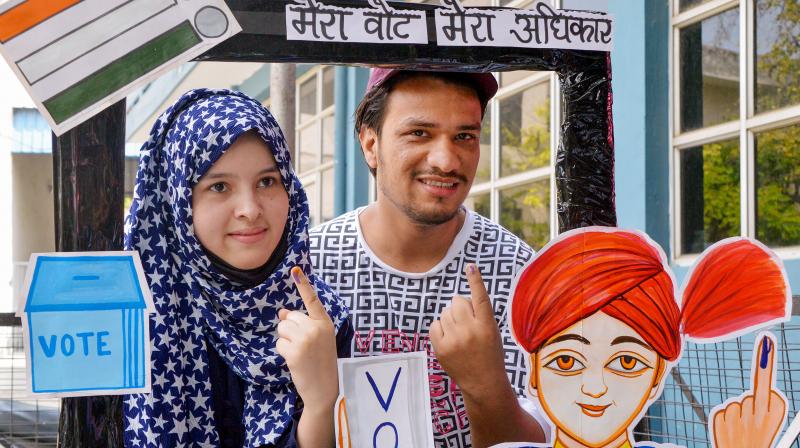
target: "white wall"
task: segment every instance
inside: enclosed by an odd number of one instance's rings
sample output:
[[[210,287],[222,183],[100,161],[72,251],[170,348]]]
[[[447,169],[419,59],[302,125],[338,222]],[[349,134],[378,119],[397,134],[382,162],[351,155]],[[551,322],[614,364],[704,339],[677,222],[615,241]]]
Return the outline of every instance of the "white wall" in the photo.
[[[243,82],[265,64],[259,63],[233,62],[198,62],[181,83],[170,92],[166,92],[161,104],[140,127],[132,132],[126,139],[128,143],[140,144],[147,140],[151,127],[160,114],[183,94],[189,90],[197,88],[230,88]]]
[[[12,170],[12,223],[11,232],[13,236],[11,256],[14,262],[27,262],[32,252],[50,252],[55,251],[55,241],[53,181],[53,160],[51,154],[17,154],[11,156]]]
[[[13,239],[12,230],[12,176],[11,151],[14,144],[13,133],[12,111],[14,107],[36,107],[16,77],[4,60],[0,59],[0,312],[11,312],[13,292],[11,282],[13,274],[12,251],[12,243]]]

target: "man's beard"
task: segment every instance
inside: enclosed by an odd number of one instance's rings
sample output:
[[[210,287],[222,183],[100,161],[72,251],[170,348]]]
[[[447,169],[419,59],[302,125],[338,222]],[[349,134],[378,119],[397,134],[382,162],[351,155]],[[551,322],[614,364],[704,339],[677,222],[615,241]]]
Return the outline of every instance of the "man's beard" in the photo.
[[[428,212],[414,208],[413,202],[401,202],[395,199],[394,197],[386,187],[386,179],[377,183],[384,196],[406,215],[410,220],[416,224],[424,226],[437,226],[448,222],[459,214],[461,204],[452,211],[443,209],[439,209]],[[428,173],[444,177],[453,177],[467,185],[467,178],[460,174],[450,174],[442,172],[437,169],[431,169]],[[377,151],[377,157],[379,161],[379,166],[384,164],[381,152]],[[411,173],[411,177],[415,178],[422,173],[416,171]],[[381,173],[381,170],[376,170],[375,177],[377,181]],[[441,198],[436,203],[442,203]]]
[[[437,226],[448,222],[452,219],[457,216],[460,210],[460,206],[451,211],[441,208],[429,211],[421,210],[414,207],[413,204],[398,202],[393,196],[385,187],[381,188],[383,195],[406,215],[413,223],[425,226]]]

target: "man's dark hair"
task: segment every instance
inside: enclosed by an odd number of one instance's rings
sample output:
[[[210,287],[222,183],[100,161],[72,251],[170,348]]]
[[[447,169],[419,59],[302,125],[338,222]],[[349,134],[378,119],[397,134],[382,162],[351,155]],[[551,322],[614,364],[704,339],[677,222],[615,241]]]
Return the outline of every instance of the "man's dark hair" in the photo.
[[[422,72],[409,71],[398,73],[382,84],[366,92],[355,112],[355,132],[357,138],[362,128],[373,129],[380,138],[384,121],[386,107],[390,94],[396,84],[404,80],[416,77],[427,77],[441,80],[446,83],[466,87],[474,91],[482,104],[482,119],[485,112],[485,105],[489,98],[481,98],[481,92],[470,79],[457,72]],[[369,166],[370,171],[374,177],[377,170]]]

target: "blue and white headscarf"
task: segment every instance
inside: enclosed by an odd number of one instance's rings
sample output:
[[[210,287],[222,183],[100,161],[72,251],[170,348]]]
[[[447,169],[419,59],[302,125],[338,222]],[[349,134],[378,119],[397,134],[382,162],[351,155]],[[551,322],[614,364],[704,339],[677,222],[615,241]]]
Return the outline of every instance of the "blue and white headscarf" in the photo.
[[[295,407],[296,397],[285,362],[275,351],[279,308],[302,309],[302,302],[288,272],[292,266],[300,266],[317,289],[319,297],[338,329],[346,318],[346,309],[329,287],[311,272],[308,250],[308,207],[306,195],[291,166],[289,151],[282,132],[274,118],[261,104],[241,93],[224,90],[199,89],[188,92],[159,117],[141,151],[133,202],[125,226],[125,249],[139,251],[156,306],[156,312],[150,319],[152,359],[152,394],[129,395],[125,401],[125,446],[133,447],[216,446],[220,443],[212,408],[206,340],[210,341],[229,367],[246,382],[244,420],[246,447],[256,447],[273,443],[288,429]],[[284,258],[264,282],[250,289],[242,289],[214,269],[195,235],[192,222],[192,187],[238,137],[249,130],[255,130],[272,150],[289,198],[289,213],[286,225],[287,250]]]

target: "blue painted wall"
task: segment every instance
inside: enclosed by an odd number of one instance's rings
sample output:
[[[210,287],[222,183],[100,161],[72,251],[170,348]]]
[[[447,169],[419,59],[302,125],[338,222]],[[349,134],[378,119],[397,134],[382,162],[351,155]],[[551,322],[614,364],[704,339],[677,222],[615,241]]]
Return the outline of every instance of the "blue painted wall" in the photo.
[[[643,229],[669,253],[669,141],[668,126],[669,120],[668,95],[669,91],[668,64],[669,8],[668,0],[610,0],[608,6],[616,21],[612,62],[614,99],[615,145],[616,158],[615,178],[619,227]]]
[[[335,195],[334,214],[338,216],[345,212],[367,204],[369,200],[369,171],[362,154],[360,145],[354,133],[354,114],[366,88],[369,74],[368,69],[356,67],[337,67],[334,86],[335,94],[335,165],[334,169],[335,187]]]

